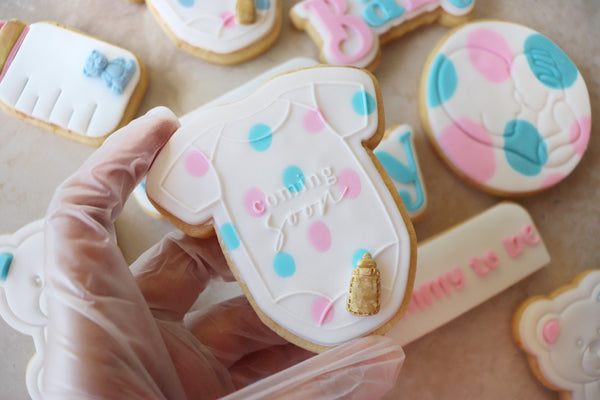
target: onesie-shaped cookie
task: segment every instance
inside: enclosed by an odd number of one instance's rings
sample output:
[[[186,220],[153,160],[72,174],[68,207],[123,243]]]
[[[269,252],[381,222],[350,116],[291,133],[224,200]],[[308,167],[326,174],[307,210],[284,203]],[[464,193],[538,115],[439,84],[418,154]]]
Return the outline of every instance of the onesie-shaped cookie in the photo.
[[[53,23],[36,23],[29,25],[16,20],[0,23],[0,105],[8,113],[66,137],[90,145],[99,146],[108,135],[131,120],[137,111],[147,87],[147,80],[144,67],[133,53],[118,47]]]
[[[303,0],[293,7],[290,14],[291,21],[299,29],[305,30],[320,48],[320,57],[323,62],[334,65],[350,65],[372,69],[376,67],[380,58],[382,45],[423,25],[437,21],[446,26],[452,27],[467,21],[473,16],[475,0]]]
[[[560,392],[561,399],[578,400],[591,400],[600,399],[600,269],[584,273],[577,277],[572,285],[559,289],[548,297],[539,296],[528,300],[519,307],[515,314],[513,329],[516,341],[528,354],[528,359],[535,374],[547,387]]]
[[[538,192],[563,180],[578,164],[588,145],[591,127],[591,111],[589,97],[584,80],[575,65],[557,45],[544,36],[524,26],[500,21],[483,21],[464,25],[445,37],[431,54],[422,75],[419,98],[420,116],[425,130],[439,155],[460,177],[484,191],[503,196],[520,196]]]
[[[280,32],[282,21],[282,9],[281,0],[145,0],[148,6],[161,26],[173,42],[184,51],[210,62],[221,64],[236,64],[257,56],[267,50],[276,40]]]
[[[147,177],[146,185],[149,197],[163,213],[188,234],[200,236],[215,230],[228,256],[231,267],[245,293],[264,322],[285,338],[309,350],[320,351],[367,334],[385,332],[401,315],[410,299],[415,260],[415,242],[413,229],[400,197],[371,150],[381,140],[383,115],[377,83],[372,75],[361,69],[324,66],[293,71],[273,78],[250,96],[238,102],[195,113],[174,135],[157,157]],[[347,311],[346,306],[353,270],[367,252],[376,260],[381,279],[380,312],[371,316],[356,316]]]
[[[22,333],[32,336],[36,350],[36,354],[31,359],[28,366],[26,379],[27,389],[33,400],[41,399],[41,376],[46,339],[45,332],[47,324],[46,305],[43,294],[44,285],[43,262],[44,236],[44,220],[39,220],[23,227],[13,235],[0,235],[0,316],[12,327]]]

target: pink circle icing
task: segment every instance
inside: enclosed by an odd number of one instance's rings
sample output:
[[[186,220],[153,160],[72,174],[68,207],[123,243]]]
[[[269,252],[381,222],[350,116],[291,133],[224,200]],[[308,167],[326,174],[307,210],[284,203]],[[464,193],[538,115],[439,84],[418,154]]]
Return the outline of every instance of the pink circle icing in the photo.
[[[357,198],[361,192],[361,183],[359,175],[354,170],[350,169],[344,169],[338,177],[338,183],[340,192],[345,192],[344,198],[352,199]]]
[[[541,189],[547,188],[553,186],[563,180],[563,179],[567,176],[563,174],[558,172],[556,172],[547,176],[542,182],[540,186],[540,190]]]
[[[184,165],[186,170],[191,176],[196,177],[202,177],[209,171],[210,165],[206,157],[202,152],[196,151],[192,151],[185,155],[184,161]]]
[[[444,151],[453,163],[466,175],[477,182],[484,183],[495,175],[496,165],[494,150],[492,146],[491,136],[483,126],[474,122],[467,118],[463,118],[447,126],[441,133],[439,141]]]
[[[244,196],[244,205],[248,213],[252,216],[258,217],[263,215],[266,211],[267,207],[265,200],[265,195],[260,189],[256,188],[252,188],[247,190]]]
[[[236,25],[235,16],[234,12],[230,11],[225,11],[220,14],[220,17],[222,21],[224,27],[230,29],[235,27]]]
[[[474,68],[484,77],[488,80],[495,83],[503,82],[510,78],[512,60],[513,56],[510,46],[502,35],[497,32],[489,29],[482,28],[471,31],[467,39],[467,45],[470,61]]]
[[[574,149],[575,153],[581,157],[583,155],[587,148],[590,136],[591,128],[591,116],[584,116],[573,122],[570,128],[569,135],[569,139]]]
[[[331,245],[331,234],[329,229],[327,225],[320,221],[316,221],[311,224],[308,229],[308,238],[313,247],[319,252],[324,252],[330,249]]]
[[[328,298],[324,297],[319,297],[314,301],[311,309],[313,318],[315,322],[320,326],[329,323],[333,320],[334,314],[333,304]]]
[[[303,117],[302,124],[305,130],[310,133],[314,134],[319,132],[325,127],[324,118],[320,110],[318,109],[312,109],[307,112]]]

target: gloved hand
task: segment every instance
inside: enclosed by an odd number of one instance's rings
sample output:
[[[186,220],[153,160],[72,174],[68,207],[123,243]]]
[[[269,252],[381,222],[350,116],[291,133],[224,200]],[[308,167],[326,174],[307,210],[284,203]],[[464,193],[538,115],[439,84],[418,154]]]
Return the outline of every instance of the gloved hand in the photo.
[[[203,315],[187,312],[212,277],[233,278],[216,238],[196,239],[175,232],[140,257],[130,269],[117,245],[114,224],[132,190],[144,177],[157,153],[178,127],[178,121],[168,109],[158,108],[116,132],[84,164],[78,171],[57,189],[48,211],[46,226],[46,291],[49,321],[42,390],[47,399],[207,399],[220,397],[309,358],[312,354],[287,342],[263,325],[245,298],[238,298],[216,305]],[[404,358],[401,348],[383,337],[368,337],[336,348],[233,394],[233,398],[377,398],[393,386]]]

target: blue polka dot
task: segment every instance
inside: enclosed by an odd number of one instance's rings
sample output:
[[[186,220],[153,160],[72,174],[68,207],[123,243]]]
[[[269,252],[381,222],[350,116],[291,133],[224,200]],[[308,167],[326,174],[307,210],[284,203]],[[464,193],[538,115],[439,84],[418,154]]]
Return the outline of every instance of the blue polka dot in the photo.
[[[228,250],[232,251],[238,248],[240,244],[240,241],[236,229],[234,225],[230,223],[227,223],[221,226],[221,236]]]
[[[504,135],[505,142],[504,147],[506,158],[510,166],[516,171],[527,176],[534,176],[540,173],[543,165],[545,164],[548,158],[547,147],[535,126],[524,120],[512,120],[505,126]]]
[[[10,253],[4,253],[0,254],[0,280],[4,282],[7,278],[10,267],[13,260],[13,255]]]
[[[300,191],[304,188],[305,183],[305,179],[304,175],[302,171],[299,167],[295,166],[288,166],[284,171],[282,176],[284,185],[291,193],[296,193]]]
[[[450,3],[454,6],[458,8],[465,8],[470,6],[473,2],[473,0],[450,0]]]
[[[429,107],[437,107],[450,99],[453,95],[456,89],[458,83],[458,79],[455,68],[452,62],[443,55],[439,54],[432,64],[427,84],[427,102]]]
[[[578,71],[576,67],[567,55],[553,42],[545,36],[536,33],[529,36],[525,42],[525,46],[524,50],[530,67],[533,73],[540,82],[549,87],[555,89],[564,89],[570,87],[576,80],[578,75]]]
[[[369,252],[368,250],[361,248],[362,249],[358,249],[354,254],[352,260],[352,264],[353,268],[356,268],[358,264],[359,261],[363,258],[365,254]]]
[[[290,254],[283,252],[276,254],[273,264],[275,271],[279,276],[284,278],[292,276],[296,270],[296,266],[294,258]]]
[[[376,108],[376,102],[372,95],[365,91],[366,90],[362,90],[354,94],[352,98],[352,106],[355,112],[361,115],[368,115],[374,112]]]
[[[144,191],[146,190],[146,180],[143,180],[140,184],[141,189]]]
[[[268,10],[270,7],[270,0],[255,0],[255,5],[258,10]]]
[[[191,7],[195,4],[195,0],[178,0],[180,4],[184,7],[188,7],[187,8]]]
[[[270,147],[272,140],[272,133],[271,128],[267,125],[260,123],[258,123],[251,128],[248,136],[250,144],[254,150],[261,152],[266,150]]]

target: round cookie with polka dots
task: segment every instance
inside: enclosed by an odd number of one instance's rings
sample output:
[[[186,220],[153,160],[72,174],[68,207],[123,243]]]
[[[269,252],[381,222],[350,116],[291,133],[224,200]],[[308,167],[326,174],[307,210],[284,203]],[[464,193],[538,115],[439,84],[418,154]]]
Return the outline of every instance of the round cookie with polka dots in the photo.
[[[554,185],[566,178],[578,164],[587,147],[591,130],[591,112],[589,96],[584,80],[573,62],[558,45],[543,35],[525,26],[499,21],[481,21],[464,25],[445,36],[430,55],[422,75],[419,102],[421,120],[431,142],[441,157],[459,176],[480,189],[501,196],[521,196],[538,192]]]
[[[265,323],[288,340],[313,351],[321,351],[367,334],[383,334],[399,319],[408,305],[415,268],[415,235],[408,215],[397,192],[372,151],[381,140],[383,115],[377,82],[369,72],[353,68],[320,66],[287,73],[273,78],[250,96],[237,102],[196,113],[181,126],[155,160],[146,180],[147,195],[160,211],[177,226],[191,235],[204,236],[214,229],[227,255],[231,268],[254,308]],[[366,252],[375,259],[381,279],[379,295],[380,309],[376,315],[358,316],[348,311],[346,307],[353,272]]]

